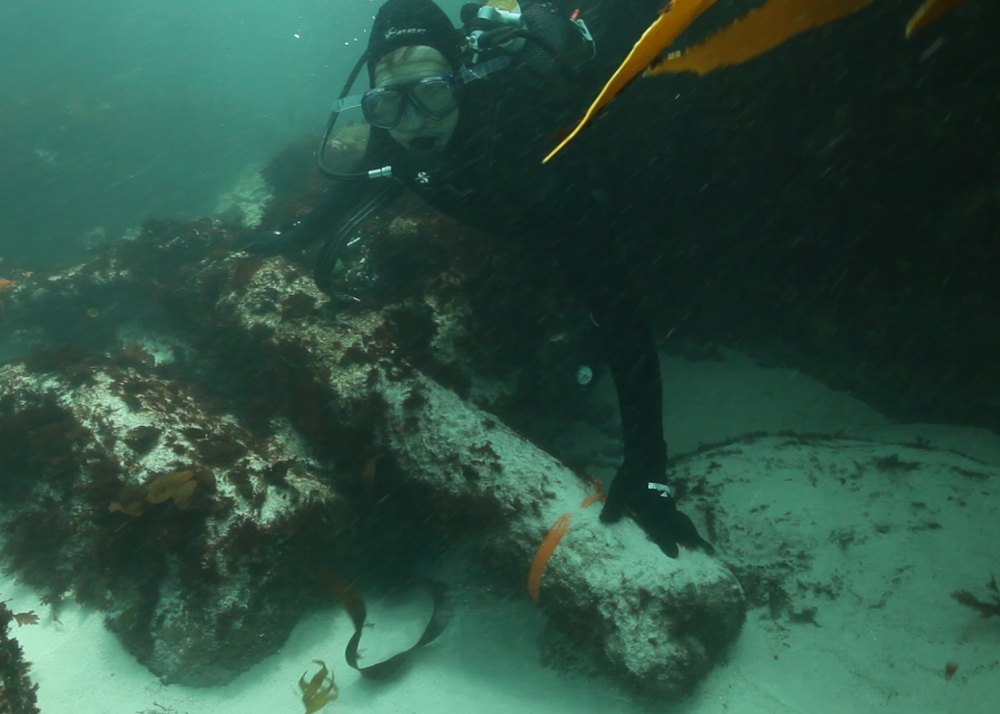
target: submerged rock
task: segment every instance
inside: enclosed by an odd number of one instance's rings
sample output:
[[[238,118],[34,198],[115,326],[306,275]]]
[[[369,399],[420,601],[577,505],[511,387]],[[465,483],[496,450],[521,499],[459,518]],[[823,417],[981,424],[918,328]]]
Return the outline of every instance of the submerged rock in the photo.
[[[343,501],[288,431],[260,441],[228,415],[215,413],[192,389],[156,374],[91,356],[39,371],[24,363],[0,367],[0,477],[4,485],[3,554],[10,565],[55,604],[68,596],[102,609],[126,648],[163,680],[193,685],[220,684],[280,647],[297,618],[306,592],[295,585],[310,574],[310,551],[325,540],[329,523],[343,517]]]
[[[317,588],[308,554],[337,549],[342,561],[396,583],[451,546],[469,547],[503,590],[527,596],[527,577],[536,549],[555,518],[570,511],[571,527],[546,568],[539,601],[552,623],[598,666],[649,697],[676,699],[689,692],[738,636],[744,617],[743,593],[735,577],[718,561],[691,551],[670,561],[630,519],[609,527],[598,522],[598,507],[580,508],[592,485],[512,428],[542,424],[574,402],[574,322],[558,295],[523,298],[525,309],[499,328],[488,319],[500,311],[488,289],[508,294],[504,285],[486,284],[486,292],[464,291],[489,264],[462,260],[448,273],[433,269],[436,254],[471,252],[451,225],[416,215],[371,239],[367,267],[389,266],[405,278],[391,289],[370,291],[348,308],[321,292],[301,266],[282,258],[255,258],[227,251],[228,229],[212,224],[151,224],[134,242],[109,249],[91,263],[35,280],[8,305],[16,328],[79,312],[79,295],[104,306],[100,334],[84,334],[79,348],[37,353],[0,369],[0,432],[22,434],[20,451],[9,455],[7,502],[19,507],[6,518],[8,563],[55,599],[70,595],[108,611],[110,625],[139,660],[169,681],[199,684],[221,683],[278,647]],[[158,334],[168,335],[177,348],[152,350]],[[568,364],[565,386],[550,374]],[[126,332],[134,342],[123,348],[116,340]],[[551,333],[534,352],[531,339]],[[137,323],[152,336],[136,337]],[[155,355],[173,354],[170,365]]]

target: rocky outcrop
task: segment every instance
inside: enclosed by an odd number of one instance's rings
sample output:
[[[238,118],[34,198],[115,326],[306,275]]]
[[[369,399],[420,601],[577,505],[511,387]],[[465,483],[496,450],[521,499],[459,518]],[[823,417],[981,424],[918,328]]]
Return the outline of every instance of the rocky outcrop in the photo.
[[[28,675],[31,665],[24,660],[22,649],[16,638],[10,635],[10,625],[16,621],[20,624],[20,618],[29,615],[37,620],[33,613],[12,613],[5,603],[0,603],[0,711],[12,714],[39,714],[36,697],[37,685],[32,682]]]
[[[331,521],[343,520],[347,507],[288,428],[278,428],[270,439],[257,439],[227,414],[220,414],[190,388],[136,366],[124,367],[100,357],[52,354],[46,364],[30,361],[0,368],[0,456],[6,510],[4,552],[10,565],[44,590],[53,604],[69,596],[101,608],[124,644],[137,658],[165,680],[197,685],[222,683],[281,646],[308,594],[295,584],[310,575],[309,553]]]
[[[473,344],[472,336],[487,334],[475,298],[462,299],[462,271],[428,272],[378,301],[366,296],[348,309],[321,292],[299,266],[282,258],[256,258],[224,250],[231,237],[221,225],[153,224],[131,245],[118,246],[85,266],[28,281],[9,293],[11,326],[46,342],[51,317],[76,311],[105,328],[77,335],[86,350],[40,351],[0,371],[1,427],[24,447],[5,456],[8,503],[28,504],[7,518],[6,554],[13,566],[56,598],[69,594],[102,607],[127,647],[165,679],[193,684],[219,683],[278,646],[315,588],[309,559],[319,551],[388,564],[405,578],[418,551],[423,557],[462,542],[507,590],[524,592],[535,549],[556,517],[569,511],[573,523],[545,570],[539,601],[552,623],[596,662],[649,697],[676,699],[689,691],[737,637],[745,614],[742,591],[734,576],[716,560],[694,552],[670,561],[628,520],[609,528],[597,522],[597,508],[580,508],[592,486],[506,424],[504,417],[539,401],[537,383],[498,358],[508,334]],[[426,259],[428,242],[459,238],[427,217],[396,221],[370,245],[384,247],[398,266],[411,244]],[[573,339],[550,342],[551,364]],[[144,323],[134,342],[122,343],[140,317]],[[538,322],[530,310],[523,321],[536,330]]]

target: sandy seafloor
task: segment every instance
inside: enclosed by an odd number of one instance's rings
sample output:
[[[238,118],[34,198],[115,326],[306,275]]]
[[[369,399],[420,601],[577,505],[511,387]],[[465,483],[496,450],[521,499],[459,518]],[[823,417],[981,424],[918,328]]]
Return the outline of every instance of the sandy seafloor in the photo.
[[[833,713],[1000,712],[1000,618],[984,619],[950,599],[952,590],[967,589],[986,599],[989,575],[1000,572],[1000,481],[967,482],[973,511],[949,505],[942,484],[927,484],[924,496],[914,496],[911,483],[906,494],[887,495],[879,504],[881,518],[905,517],[917,497],[932,502],[945,527],[909,533],[892,548],[825,549],[842,561],[818,564],[843,573],[847,594],[823,607],[819,624],[780,626],[762,610],[752,610],[727,662],[716,668],[687,701],[675,705],[643,706],[608,680],[559,673],[541,666],[538,639],[544,621],[527,596],[520,602],[497,598],[481,587],[452,588],[457,612],[439,641],[418,653],[400,676],[386,684],[364,681],[344,664],[343,651],[352,629],[346,615],[335,608],[306,614],[283,649],[225,687],[198,689],[164,685],[123,651],[98,614],[66,606],[56,622],[34,593],[5,576],[0,582],[0,592],[14,611],[37,610],[41,623],[13,629],[32,665],[43,714],[217,714],[270,714],[303,712],[297,680],[318,658],[327,661],[336,676],[341,695],[322,712],[397,714],[676,712],[680,714]],[[935,448],[953,449],[1000,468],[1000,437],[985,431],[951,426],[894,424],[850,396],[830,390],[799,372],[759,368],[735,354],[726,361],[694,362],[664,357],[667,433],[673,454],[754,431],[836,432],[899,444],[927,438]],[[753,497],[808,516],[791,522],[804,539],[836,530],[838,514],[858,514],[853,491],[798,490],[762,472]],[[389,633],[400,643],[418,637],[427,606],[417,598],[411,602],[369,602],[370,620],[378,624],[361,644],[373,661],[395,644],[378,640],[376,633]],[[883,591],[892,588],[890,603],[875,607],[865,593]],[[948,661],[960,665],[950,682],[943,675]],[[611,380],[603,380],[596,398],[607,398]],[[788,503],[789,499],[821,498],[823,503]],[[580,438],[592,450],[593,434]]]

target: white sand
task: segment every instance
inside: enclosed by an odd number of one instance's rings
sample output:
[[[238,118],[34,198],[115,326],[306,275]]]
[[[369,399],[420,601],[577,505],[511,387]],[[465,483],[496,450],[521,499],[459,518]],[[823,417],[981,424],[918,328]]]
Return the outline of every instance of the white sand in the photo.
[[[717,668],[689,700],[678,706],[644,709],[608,682],[558,674],[539,665],[537,637],[544,623],[529,599],[512,603],[475,588],[453,588],[457,614],[438,642],[418,653],[399,678],[381,684],[364,681],[344,664],[343,650],[352,629],[346,615],[334,608],[306,615],[283,649],[226,687],[205,690],[163,685],[128,656],[104,628],[101,615],[66,606],[56,623],[34,593],[8,578],[0,579],[0,592],[15,612],[33,609],[41,615],[40,624],[13,629],[33,667],[43,714],[170,714],[267,714],[303,712],[296,683],[304,671],[314,672],[313,659],[324,659],[335,673],[341,696],[322,711],[439,714],[534,712],[549,714],[664,711],[681,714],[885,712],[891,714],[1000,712],[1000,618],[983,620],[950,598],[951,591],[964,587],[985,598],[989,574],[1000,571],[1000,498],[997,481],[906,482],[859,510],[856,491],[825,487],[793,488],[776,467],[758,473],[745,492],[729,486],[728,497],[770,506],[767,511],[740,516],[747,523],[731,524],[813,548],[812,575],[840,583],[840,595],[822,603],[816,619],[821,626],[775,622],[765,609],[753,610],[727,664]],[[752,431],[840,432],[897,443],[925,437],[937,448],[951,448],[1000,467],[1000,437],[981,430],[935,425],[895,425],[848,395],[834,393],[798,372],[759,369],[735,356],[729,362],[664,361],[668,437],[674,454]],[[372,661],[395,644],[379,637],[416,638],[427,604],[418,598],[368,604],[374,627],[361,643]],[[846,549],[831,545],[827,534],[842,527],[864,530],[868,519],[895,524],[913,523],[915,501],[926,501],[941,529],[894,528],[886,539],[860,537]],[[951,660],[960,666],[952,681],[944,681],[944,667]],[[958,492],[970,497],[966,507],[953,505]],[[851,466],[850,449],[845,449],[844,468]],[[733,502],[727,508],[731,517],[741,504]]]

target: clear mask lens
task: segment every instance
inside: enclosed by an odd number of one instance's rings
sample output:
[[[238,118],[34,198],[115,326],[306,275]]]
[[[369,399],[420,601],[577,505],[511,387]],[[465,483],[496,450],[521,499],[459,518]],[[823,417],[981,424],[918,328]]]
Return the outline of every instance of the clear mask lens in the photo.
[[[411,91],[411,97],[418,108],[433,119],[443,119],[454,110],[456,105],[452,85],[448,82],[440,80],[432,82],[426,82],[415,85]]]
[[[363,105],[365,117],[373,126],[386,129],[391,129],[398,123],[403,113],[405,96],[400,92],[394,91],[383,91],[366,95]]]
[[[370,90],[363,96],[362,105],[366,119],[374,126],[386,129],[392,129],[397,125],[404,114],[406,102],[409,102],[421,112],[433,120],[445,119],[457,106],[454,94],[454,85],[450,78],[442,75],[423,79],[415,83],[404,85],[387,85]]]

